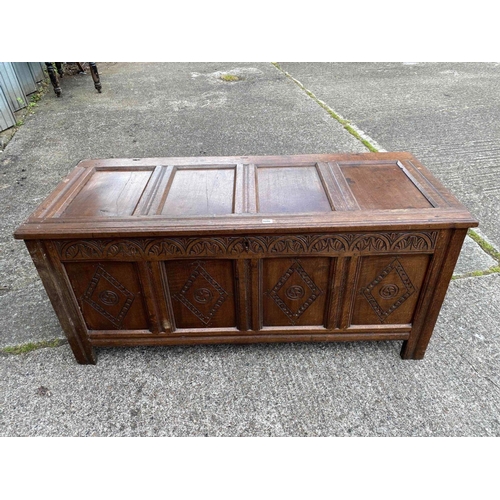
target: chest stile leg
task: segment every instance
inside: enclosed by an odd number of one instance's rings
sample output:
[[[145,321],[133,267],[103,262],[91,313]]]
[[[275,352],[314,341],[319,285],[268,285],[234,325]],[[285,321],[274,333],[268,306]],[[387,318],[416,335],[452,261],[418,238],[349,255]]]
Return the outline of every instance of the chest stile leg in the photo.
[[[440,233],[438,248],[433,258],[429,271],[429,279],[420,304],[415,316],[411,333],[409,339],[403,343],[401,354],[402,359],[423,359],[440,311],[441,305],[444,299],[464,240],[468,229],[460,229]]]
[[[62,327],[65,333],[71,348],[78,363],[83,364],[96,364],[96,355],[88,337],[87,328],[63,266],[52,243],[48,242],[27,240],[26,244],[35,265]]]

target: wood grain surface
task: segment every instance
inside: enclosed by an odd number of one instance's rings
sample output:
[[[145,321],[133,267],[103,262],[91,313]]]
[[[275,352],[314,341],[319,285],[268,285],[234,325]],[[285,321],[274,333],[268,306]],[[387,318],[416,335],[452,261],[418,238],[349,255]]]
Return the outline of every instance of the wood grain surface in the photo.
[[[25,241],[79,363],[95,363],[94,346],[157,345],[306,341],[403,340],[402,358],[421,359],[424,355],[468,227],[478,226],[475,218],[409,153],[371,153],[361,154],[243,157],[86,160],[80,163],[14,234]]]

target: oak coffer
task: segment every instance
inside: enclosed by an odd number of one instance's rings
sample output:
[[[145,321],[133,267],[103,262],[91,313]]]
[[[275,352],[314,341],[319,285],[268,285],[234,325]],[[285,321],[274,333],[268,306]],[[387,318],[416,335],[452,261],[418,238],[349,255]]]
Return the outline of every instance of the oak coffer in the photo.
[[[358,154],[83,160],[14,234],[16,238],[24,239],[78,362],[95,363],[94,346],[320,341],[403,340],[402,358],[421,359],[424,355],[468,228],[477,226],[477,220],[409,153],[369,153]]]

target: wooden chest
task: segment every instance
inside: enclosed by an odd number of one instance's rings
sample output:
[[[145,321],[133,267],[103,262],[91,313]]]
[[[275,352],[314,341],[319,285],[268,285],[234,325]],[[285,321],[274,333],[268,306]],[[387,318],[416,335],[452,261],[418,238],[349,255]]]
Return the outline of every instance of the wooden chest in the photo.
[[[369,153],[365,154],[86,160],[81,162],[15,233],[15,238],[24,239],[79,364],[96,362],[94,347],[102,346],[317,341],[404,340],[401,356],[406,359],[423,358],[466,233],[478,221],[409,153]]]

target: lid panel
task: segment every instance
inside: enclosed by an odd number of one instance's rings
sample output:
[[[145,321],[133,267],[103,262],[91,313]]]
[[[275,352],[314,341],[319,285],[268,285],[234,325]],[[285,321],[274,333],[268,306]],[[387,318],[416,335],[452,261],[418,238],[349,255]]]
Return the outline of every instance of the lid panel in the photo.
[[[257,167],[257,187],[258,213],[272,213],[295,214],[315,212],[331,212],[332,208],[315,164],[307,166],[291,166]]]
[[[424,228],[461,228],[476,227],[479,223],[460,202],[411,154],[402,152],[387,153],[374,153],[273,156],[138,158],[84,160],[66,177],[15,232],[15,238],[30,239],[135,236],[226,234],[308,233],[312,232],[416,230]]]
[[[61,217],[104,217],[127,216],[132,214],[152,174],[152,170],[119,170],[115,169],[101,170],[96,169],[83,187],[65,209]]]
[[[235,166],[228,168],[227,166],[210,168],[177,168],[173,174],[173,179],[167,189],[165,201],[160,213],[165,216],[224,215],[232,215],[234,206]]]
[[[351,164],[347,165],[339,163],[340,168],[360,208],[364,210],[433,208],[433,206],[398,165],[394,163],[364,165],[360,164]]]

